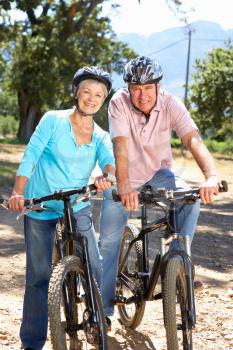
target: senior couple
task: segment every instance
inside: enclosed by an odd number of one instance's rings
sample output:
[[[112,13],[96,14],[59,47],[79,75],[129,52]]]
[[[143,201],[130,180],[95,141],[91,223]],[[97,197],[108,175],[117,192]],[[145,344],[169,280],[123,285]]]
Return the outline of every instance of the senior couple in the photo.
[[[108,117],[111,137],[94,122],[94,115],[101,107],[113,87],[109,74],[99,67],[84,67],[79,69],[74,76],[72,85],[75,106],[66,110],[55,110],[45,113],[32,136],[19,167],[9,203],[9,210],[22,211],[24,206],[24,198],[40,197],[62,188],[81,187],[87,185],[90,176],[97,163],[103,172],[117,176],[117,189],[122,201],[117,203],[112,200],[112,183],[102,175],[95,178],[95,184],[98,190],[104,192],[100,219],[100,236],[97,244],[93,226],[86,232],[92,268],[96,279],[100,285],[107,325],[111,327],[111,317],[114,312],[115,283],[120,243],[122,234],[131,210],[138,209],[138,192],[144,185],[150,185],[156,188],[163,187],[170,189],[187,188],[187,184],[172,171],[172,157],[170,140],[173,129],[185,146],[192,154],[204,176],[204,181],[200,188],[201,199],[204,204],[212,202],[218,191],[218,178],[213,159],[202,140],[197,127],[183,103],[171,94],[161,89],[160,84],[163,74],[160,64],[149,57],[140,56],[129,61],[125,66],[123,76],[126,87],[119,90],[111,98]],[[26,281],[22,322],[20,330],[22,349],[41,350],[46,342],[48,320],[47,309],[47,297],[55,229],[58,218],[64,213],[60,203],[55,202],[52,207],[56,211],[42,212],[31,212],[24,216],[24,229],[26,253]],[[177,229],[181,236],[188,233],[192,242],[199,213],[199,201],[192,205],[185,205],[177,212]],[[89,221],[91,214],[89,202],[81,202],[74,209],[78,229],[79,217]]]

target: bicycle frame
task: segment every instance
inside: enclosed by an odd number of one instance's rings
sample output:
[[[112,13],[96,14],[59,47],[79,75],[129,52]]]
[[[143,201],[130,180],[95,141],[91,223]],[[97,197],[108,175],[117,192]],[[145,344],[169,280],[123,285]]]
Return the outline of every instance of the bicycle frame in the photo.
[[[93,321],[95,322],[97,321],[95,304],[93,296],[94,294],[94,289],[92,279],[92,274],[91,267],[88,250],[88,245],[87,238],[83,236],[78,232],[76,230],[74,223],[73,209],[72,208],[70,197],[68,197],[63,199],[64,203],[64,214],[63,218],[64,222],[64,227],[62,231],[61,237],[56,241],[58,251],[59,259],[63,258],[66,255],[76,255],[75,250],[75,241],[80,245],[82,254],[81,258],[86,271],[86,275],[88,280],[88,284],[87,287],[88,291],[87,298],[88,304],[93,312]],[[65,310],[68,310],[68,298],[65,287],[63,293]],[[71,323],[67,330],[69,334],[69,327],[71,333],[77,330],[71,319]],[[67,252],[64,255],[64,249]]]
[[[74,214],[72,206],[81,201],[86,201],[98,192],[95,184],[89,184],[86,187],[60,190],[39,198],[24,199],[24,210],[18,218],[28,212],[33,211],[41,212],[48,210],[53,211],[58,215],[55,236],[55,241],[51,275],[50,277],[48,299],[48,312],[50,323],[51,340],[54,349],[62,349],[66,348],[68,343],[72,349],[80,347],[81,342],[86,342],[94,345],[100,349],[104,350],[108,348],[106,332],[106,324],[101,297],[97,283],[92,275],[92,271],[88,249],[88,240],[77,227],[79,217]],[[60,214],[46,204],[52,200],[64,201],[64,209],[63,214]],[[6,209],[8,209],[8,199],[0,199],[0,204]],[[108,173],[103,176],[109,178]],[[91,217],[90,219],[90,228],[92,224]]]
[[[140,241],[142,242],[143,271],[139,273],[137,277],[143,279],[143,292],[140,296],[145,301],[150,301],[160,299],[162,298],[161,293],[154,295],[154,291],[158,281],[159,277],[163,278],[166,269],[167,261],[174,256],[179,256],[183,264],[186,277],[188,294],[188,302],[189,324],[190,328],[196,324],[196,318],[193,283],[193,272],[194,268],[189,255],[190,251],[189,243],[187,237],[184,238],[184,242],[187,252],[183,251],[169,251],[165,253],[165,246],[169,245],[173,239],[181,239],[172,229],[175,225],[174,207],[172,203],[168,214],[172,213],[172,223],[167,221],[168,219],[167,215],[148,225],[147,216],[147,208],[145,204],[141,206],[141,229],[137,237],[131,241],[119,267],[120,272],[123,268],[131,249],[135,243],[135,242]],[[168,240],[161,236],[161,244],[159,253],[155,257],[151,272],[149,273],[148,237],[148,234],[153,231],[165,231],[167,228],[170,234]],[[130,282],[129,278],[121,272],[117,275],[125,285],[133,292],[134,290],[134,284]],[[129,304],[136,301],[135,300],[138,296],[134,296],[126,300],[124,304]]]

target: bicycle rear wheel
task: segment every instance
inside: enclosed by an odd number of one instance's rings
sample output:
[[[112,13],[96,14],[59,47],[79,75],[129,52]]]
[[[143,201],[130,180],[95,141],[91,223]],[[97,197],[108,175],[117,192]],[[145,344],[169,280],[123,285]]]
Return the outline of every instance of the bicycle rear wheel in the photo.
[[[99,290],[95,280],[93,281],[94,287],[94,300],[96,312],[95,315],[88,302],[88,294],[89,292],[87,279],[83,269],[83,266],[79,258],[75,256],[67,256],[60,260],[53,270],[51,276],[49,286],[48,308],[51,342],[54,350],[96,349],[103,350],[107,350],[107,340],[105,318],[103,312],[102,304]]]
[[[121,321],[126,326],[134,329],[140,324],[144,314],[146,302],[142,300],[143,286],[143,280],[138,277],[137,273],[143,271],[142,258],[142,245],[140,241],[137,241],[133,246],[123,267],[121,271],[119,269],[118,273],[122,272],[126,278],[130,280],[129,284],[132,286],[133,284],[134,293],[127,285],[122,278],[118,277],[117,282],[116,294],[117,298],[122,299],[122,304],[118,303],[118,309]],[[125,229],[124,233],[122,237],[118,266],[120,266],[130,243],[137,235],[139,233],[137,228],[133,225],[128,225]],[[127,304],[127,299],[128,301],[132,298],[130,303]]]
[[[164,322],[166,331],[167,343],[167,350],[193,350],[192,341],[192,329],[190,326],[189,318],[188,297],[187,286],[183,262],[181,257],[177,255],[168,260],[167,264],[164,278],[162,282],[163,307],[164,313]]]

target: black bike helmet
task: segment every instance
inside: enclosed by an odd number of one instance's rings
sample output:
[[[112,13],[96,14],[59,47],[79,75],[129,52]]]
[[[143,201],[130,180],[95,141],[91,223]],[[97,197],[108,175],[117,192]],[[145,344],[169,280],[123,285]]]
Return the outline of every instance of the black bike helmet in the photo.
[[[123,80],[127,83],[141,84],[145,84],[158,83],[162,78],[163,74],[162,69],[159,63],[156,61],[147,57],[143,56],[140,56],[136,58],[129,61],[125,66],[123,76]]]
[[[97,80],[101,82],[106,86],[108,93],[110,93],[112,87],[112,83],[109,74],[101,68],[93,66],[89,66],[91,67],[84,67],[79,69],[75,74],[73,80],[73,93],[75,98],[76,96],[78,88],[78,87],[81,81],[89,79]]]

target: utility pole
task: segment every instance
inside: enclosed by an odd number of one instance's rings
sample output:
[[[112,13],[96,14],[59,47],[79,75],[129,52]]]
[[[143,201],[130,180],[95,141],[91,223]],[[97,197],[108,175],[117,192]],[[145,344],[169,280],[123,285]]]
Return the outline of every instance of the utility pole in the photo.
[[[190,27],[188,29],[188,51],[187,56],[186,73],[185,86],[184,103],[187,107],[188,88],[189,78],[190,61],[191,47],[191,39],[192,31]]]

